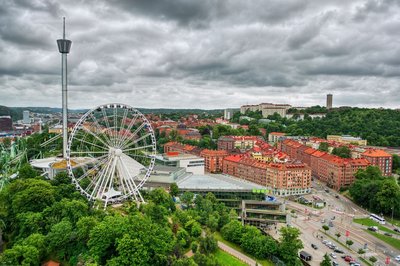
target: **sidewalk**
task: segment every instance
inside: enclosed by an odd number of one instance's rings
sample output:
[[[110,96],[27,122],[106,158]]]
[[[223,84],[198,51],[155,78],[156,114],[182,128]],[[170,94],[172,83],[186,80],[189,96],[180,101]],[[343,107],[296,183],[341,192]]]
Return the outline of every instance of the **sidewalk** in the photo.
[[[235,257],[245,263],[249,265],[254,266],[256,265],[256,261],[247,256],[240,252],[230,247],[222,242],[218,241],[218,247],[222,250]]]

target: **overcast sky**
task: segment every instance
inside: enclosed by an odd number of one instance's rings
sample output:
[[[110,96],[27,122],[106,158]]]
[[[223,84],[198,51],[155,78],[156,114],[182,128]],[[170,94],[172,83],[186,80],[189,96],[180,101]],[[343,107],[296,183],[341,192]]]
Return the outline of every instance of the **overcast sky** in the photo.
[[[60,58],[55,40],[62,36],[62,17],[67,16],[67,38],[72,40],[72,48],[68,56],[69,108],[87,108],[110,102],[122,102],[136,107],[157,108],[200,108],[207,109],[233,107],[263,102],[288,103],[296,106],[325,105],[327,93],[333,93],[334,107],[343,105],[400,108],[400,0],[369,1],[345,0],[222,0],[174,0],[102,1],[0,0],[0,105],[61,107]]]

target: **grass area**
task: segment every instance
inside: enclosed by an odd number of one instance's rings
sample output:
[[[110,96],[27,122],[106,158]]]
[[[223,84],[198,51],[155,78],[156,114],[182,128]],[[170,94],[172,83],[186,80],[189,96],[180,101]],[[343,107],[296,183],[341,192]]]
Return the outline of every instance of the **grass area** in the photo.
[[[395,248],[399,250],[400,250],[400,240],[374,232],[373,232],[369,230],[364,230],[371,234],[375,236],[377,238],[381,240]]]
[[[238,251],[255,260],[256,260],[257,264],[265,266],[272,266],[274,265],[271,261],[267,260],[263,260],[257,259],[253,256],[248,254],[249,253],[244,252],[242,248],[238,245],[234,243],[227,241],[224,239],[223,238],[219,232],[215,232],[214,235],[214,236],[217,240],[222,242],[232,248]]]
[[[361,257],[358,257],[360,261],[361,261],[367,265],[372,266],[374,265],[370,263],[372,262],[370,262],[365,259]]]
[[[239,260],[233,256],[219,249],[215,254],[214,253],[216,259],[219,263],[222,266],[244,266],[248,265]]]
[[[358,219],[353,219],[353,222],[364,225],[369,226],[377,226],[379,230],[393,234],[400,234],[376,222],[371,219],[367,218],[360,218]]]

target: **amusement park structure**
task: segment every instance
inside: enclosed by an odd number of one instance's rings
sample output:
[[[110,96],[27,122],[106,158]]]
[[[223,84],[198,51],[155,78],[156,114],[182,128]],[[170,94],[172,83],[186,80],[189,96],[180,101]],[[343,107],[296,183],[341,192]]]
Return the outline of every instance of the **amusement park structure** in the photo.
[[[26,140],[22,138],[17,138],[11,142],[9,147],[2,143],[0,143],[0,192],[4,186],[10,179],[15,178],[18,174],[17,169],[19,169],[23,163],[27,163],[27,153]]]

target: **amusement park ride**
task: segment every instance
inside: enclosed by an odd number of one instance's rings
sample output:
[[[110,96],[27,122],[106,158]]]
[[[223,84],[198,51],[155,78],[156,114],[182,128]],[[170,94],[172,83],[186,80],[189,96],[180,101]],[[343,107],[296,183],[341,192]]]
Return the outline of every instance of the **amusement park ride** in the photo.
[[[73,129],[68,139],[67,124],[67,55],[70,51],[71,41],[65,38],[65,18],[63,24],[63,39],[56,40],[62,57],[62,91],[63,129],[62,133],[45,142],[40,146],[44,146],[62,137],[63,141],[63,156],[54,160],[46,158],[50,168],[67,170],[74,186],[90,201],[99,201],[103,203],[105,208],[108,204],[116,204],[130,198],[134,199],[137,203],[144,202],[140,190],[148,179],[154,167],[156,150],[156,141],[153,129],[144,115],[129,105],[117,103],[105,104],[95,107],[82,116]],[[20,151],[9,163],[18,158],[26,157],[26,151],[16,144]]]

